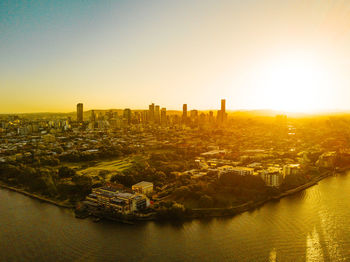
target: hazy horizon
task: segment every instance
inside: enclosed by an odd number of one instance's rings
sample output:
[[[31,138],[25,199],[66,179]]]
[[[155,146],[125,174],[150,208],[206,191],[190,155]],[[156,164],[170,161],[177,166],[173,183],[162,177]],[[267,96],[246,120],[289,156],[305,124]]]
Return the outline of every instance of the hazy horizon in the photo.
[[[316,116],[339,115],[346,115],[350,114],[350,110],[336,110],[338,109],[330,110],[322,110],[311,112],[295,112],[264,108],[260,109],[226,109],[226,111],[229,115],[232,114],[243,114],[265,116],[274,116],[280,114],[284,114],[291,117]],[[30,112],[0,112],[0,115],[24,115],[47,114],[71,114],[76,115],[76,110],[72,109],[73,110],[65,111],[36,111]],[[90,111],[94,110],[95,112],[104,111],[122,111],[126,108],[117,108],[119,107],[111,108],[84,108],[84,113],[92,112]],[[215,116],[220,109],[219,108],[213,109],[200,109],[188,107],[188,111],[195,110],[207,113],[210,111],[214,111]],[[167,107],[167,112],[176,112],[182,115],[182,108],[174,109],[168,109]],[[149,108],[133,108],[127,107],[133,111],[147,111]]]

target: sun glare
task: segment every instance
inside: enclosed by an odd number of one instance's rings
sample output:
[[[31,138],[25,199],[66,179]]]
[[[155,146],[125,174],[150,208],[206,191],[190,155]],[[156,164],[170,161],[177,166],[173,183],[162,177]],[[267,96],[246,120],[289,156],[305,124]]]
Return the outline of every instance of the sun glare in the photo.
[[[307,55],[288,55],[262,64],[257,71],[257,76],[254,80],[254,84],[258,87],[259,96],[257,96],[260,105],[265,108],[290,112],[314,112],[327,108],[327,98],[331,89],[331,70],[327,69],[326,65],[319,60]]]

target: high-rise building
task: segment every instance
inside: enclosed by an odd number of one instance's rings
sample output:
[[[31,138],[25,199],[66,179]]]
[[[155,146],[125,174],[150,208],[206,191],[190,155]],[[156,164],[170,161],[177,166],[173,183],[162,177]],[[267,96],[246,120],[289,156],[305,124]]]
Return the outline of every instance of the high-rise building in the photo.
[[[91,115],[90,120],[91,122],[95,122],[96,121],[96,117],[95,112],[94,110],[91,110]]]
[[[160,123],[160,106],[158,105],[155,106],[154,117],[154,122],[158,124]]]
[[[77,121],[79,122],[83,122],[83,103],[78,103],[77,106]]]
[[[214,116],[213,111],[209,111],[209,121],[211,124],[214,120]]]
[[[149,120],[150,122],[154,122],[154,114],[155,106],[153,102],[150,106],[149,104]]]
[[[161,111],[161,123],[164,127],[167,123],[166,108],[162,108]]]
[[[226,100],[225,99],[221,99],[221,111],[224,116],[226,113],[226,108],[225,103],[226,105]]]
[[[198,110],[191,110],[190,112],[190,116],[193,120],[194,119],[198,117]]]
[[[142,112],[142,121],[143,123],[147,123],[148,121],[148,119],[149,111],[145,110]]]
[[[182,121],[185,122],[186,122],[187,118],[187,104],[183,104],[183,108]]]
[[[218,110],[217,117],[218,122],[222,123],[226,121],[227,117],[226,110],[226,101],[225,99],[221,99],[221,108],[222,109]]]
[[[127,108],[125,110],[124,108],[123,115],[123,120],[128,124],[132,123],[131,122],[131,117],[132,117],[131,113],[131,109]]]

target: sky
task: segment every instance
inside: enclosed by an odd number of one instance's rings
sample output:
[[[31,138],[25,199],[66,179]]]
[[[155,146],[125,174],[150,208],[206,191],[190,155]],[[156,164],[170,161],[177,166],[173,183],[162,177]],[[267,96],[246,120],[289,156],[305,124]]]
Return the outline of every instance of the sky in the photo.
[[[77,103],[84,102],[84,109],[99,109],[120,108],[145,109],[153,102],[169,109],[181,110],[184,102],[191,109],[216,109],[220,107],[220,99],[225,98],[227,109],[235,110],[248,109],[270,109],[300,112],[310,112],[324,110],[350,110],[350,1],[253,0],[227,1],[223,0],[129,1],[64,1],[13,1],[1,0],[0,8],[0,113],[38,112],[70,112],[75,110]]]

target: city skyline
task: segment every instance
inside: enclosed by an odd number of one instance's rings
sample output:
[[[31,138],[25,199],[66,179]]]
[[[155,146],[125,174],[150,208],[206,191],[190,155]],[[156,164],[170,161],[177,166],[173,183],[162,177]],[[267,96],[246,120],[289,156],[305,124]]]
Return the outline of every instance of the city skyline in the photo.
[[[215,125],[213,124],[223,125],[227,123],[228,115],[226,112],[226,99],[221,99],[221,107],[216,113],[216,122],[215,120],[213,111],[206,112],[194,109],[190,110],[188,116],[187,111],[187,104],[183,104],[182,115],[181,111],[177,111],[180,115],[173,114],[171,119],[169,114],[167,116],[167,108],[151,103],[148,107],[148,109],[140,110],[132,110],[127,108],[120,110],[113,109],[105,110],[104,115],[101,111],[96,116],[95,109],[86,111],[91,113],[89,119],[84,118],[84,107],[83,103],[78,103],[76,106],[76,125],[81,126],[87,123],[90,129],[100,128],[106,126],[114,128],[119,128],[128,126],[132,124],[148,124],[165,127],[171,123],[173,125],[200,125],[206,124]],[[120,116],[117,111],[122,111]],[[71,121],[72,117],[69,117],[69,121]]]
[[[313,112],[331,110],[350,110],[347,100],[350,95],[349,83],[350,38],[348,18],[350,3],[335,1],[313,1],[261,1],[204,1],[168,2],[152,1],[146,4],[142,2],[122,2],[64,1],[47,3],[43,1],[21,2],[1,1],[0,6],[1,31],[0,38],[0,83],[2,94],[0,101],[0,113],[56,112],[72,112],[71,105],[81,101],[95,108],[127,108],[141,108],[150,101],[159,101],[171,110],[176,109],[185,101],[200,110],[217,108],[217,101],[225,96],[230,102],[226,110],[269,109],[296,112]]]

